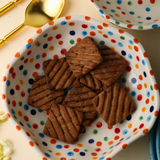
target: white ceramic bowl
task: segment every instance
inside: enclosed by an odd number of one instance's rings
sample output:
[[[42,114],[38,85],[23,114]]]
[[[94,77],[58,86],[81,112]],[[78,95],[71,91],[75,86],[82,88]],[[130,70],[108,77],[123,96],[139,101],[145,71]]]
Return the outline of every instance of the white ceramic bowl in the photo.
[[[37,31],[26,43],[14,56],[8,64],[3,79],[3,88],[2,95],[3,103],[7,116],[15,127],[27,140],[30,145],[38,154],[42,160],[52,159],[57,160],[79,160],[83,159],[86,160],[90,159],[109,160],[121,150],[127,147],[132,142],[144,135],[151,129],[156,119],[159,108],[159,97],[158,88],[146,53],[138,40],[122,30],[114,28],[111,26],[93,19],[87,16],[65,16],[67,17],[60,18],[47,24]],[[70,47],[74,46],[76,42],[80,40],[86,36],[89,36],[93,38],[98,47],[105,44],[110,47],[129,61],[129,65],[122,75],[119,79],[120,84],[123,86],[138,108],[134,113],[119,123],[112,127],[108,127],[107,125],[100,116],[97,119],[92,125],[87,127],[85,132],[81,134],[75,144],[67,144],[51,138],[42,133],[45,121],[46,121],[48,112],[39,110],[27,104],[27,98],[35,77],[38,74],[43,75],[42,63],[44,60],[63,57],[65,53]]]
[[[89,0],[103,17],[107,20],[116,25],[130,29],[134,29],[141,30],[158,28],[160,25],[160,11],[159,7],[160,5],[160,1],[156,0],[110,0]]]

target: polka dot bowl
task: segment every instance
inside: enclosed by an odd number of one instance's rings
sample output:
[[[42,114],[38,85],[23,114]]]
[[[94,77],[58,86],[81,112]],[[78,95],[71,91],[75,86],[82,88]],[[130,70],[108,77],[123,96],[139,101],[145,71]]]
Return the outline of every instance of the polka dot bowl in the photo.
[[[18,131],[27,139],[27,143],[38,153],[42,160],[47,160],[51,159],[58,160],[82,160],[80,159],[89,160],[87,159],[109,160],[122,149],[126,148],[129,144],[147,133],[153,125],[157,117],[159,108],[159,97],[158,88],[146,53],[138,40],[132,36],[120,29],[117,29],[105,23],[100,22],[87,16],[66,16],[50,22],[41,28],[37,30],[33,36],[27,40],[25,45],[16,53],[8,64],[3,78],[3,82],[2,98],[7,117],[8,117]],[[49,137],[43,134],[43,130],[48,112],[37,109],[27,104],[27,98],[35,78],[38,75],[44,75],[42,64],[44,60],[64,57],[66,51],[87,35],[92,37],[97,46],[107,45],[129,61],[129,65],[118,80],[137,106],[137,110],[119,123],[112,127],[108,127],[101,117],[99,116],[93,124],[86,127],[86,129],[78,138],[74,144],[67,144]]]
[[[151,29],[158,28],[160,25],[160,11],[159,9],[160,1],[156,0],[122,0],[89,0],[102,16],[103,17],[107,20],[113,24],[130,29],[134,29],[141,30]]]

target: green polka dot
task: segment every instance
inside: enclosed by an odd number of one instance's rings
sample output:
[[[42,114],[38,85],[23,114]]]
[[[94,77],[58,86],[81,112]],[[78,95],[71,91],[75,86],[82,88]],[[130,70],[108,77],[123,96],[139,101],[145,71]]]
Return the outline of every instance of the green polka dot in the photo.
[[[124,121],[123,120],[118,123],[123,124]]]
[[[143,120],[143,116],[140,116],[139,119],[140,121]]]
[[[116,22],[115,20],[115,24],[118,25],[121,23],[117,21]]]
[[[52,153],[52,151],[48,149],[48,151]]]
[[[22,102],[20,100],[18,104],[20,105],[18,106],[22,106]]]
[[[17,119],[17,118],[14,114],[14,118]]]
[[[93,134],[97,134],[98,132],[97,128],[96,130],[95,128],[93,131]]]
[[[121,39],[124,40],[125,40],[125,37],[124,36],[120,36]]]
[[[21,62],[24,58],[24,56],[23,56],[20,58]]]
[[[104,137],[104,141],[108,141],[108,137]]]
[[[71,41],[70,39],[70,43],[73,44],[76,42],[72,39]]]
[[[48,33],[45,33],[43,36],[44,38],[48,36]]]
[[[106,43],[104,41],[100,41],[100,45],[104,45]]]
[[[83,150],[86,152],[88,152],[88,150],[86,149]]]
[[[106,1],[107,4],[112,4],[108,1]]]
[[[104,152],[102,155],[106,154],[108,152]]]
[[[125,83],[126,83],[126,78],[122,78],[122,82]]]
[[[142,30],[144,28],[142,26],[138,26],[138,29]]]
[[[43,125],[46,123],[44,121],[40,121],[40,124]]]
[[[151,84],[150,88],[153,92],[153,86]]]
[[[129,1],[128,4],[130,6],[133,4],[132,1]]]
[[[38,110],[39,112],[43,112],[43,110],[39,109]]]
[[[137,16],[137,18],[141,18],[141,16]]]

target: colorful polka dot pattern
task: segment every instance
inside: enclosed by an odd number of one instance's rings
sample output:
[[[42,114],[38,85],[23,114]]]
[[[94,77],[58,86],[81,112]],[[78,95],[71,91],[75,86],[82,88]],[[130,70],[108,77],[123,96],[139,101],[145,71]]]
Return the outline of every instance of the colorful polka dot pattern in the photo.
[[[101,1],[97,0],[89,0],[102,16],[104,18],[109,21],[113,24],[126,28],[131,29],[143,30],[148,29],[154,29],[159,27],[160,25],[160,18],[159,9],[160,1],[150,0],[151,1],[142,0],[138,0],[136,1],[132,0],[128,1],[116,0],[105,0]]]
[[[28,143],[40,156],[44,160],[54,159],[57,160],[73,160],[82,159],[82,157],[89,159],[109,160],[119,151],[125,148],[132,142],[134,137],[138,137],[147,133],[152,126],[158,114],[159,101],[158,100],[158,87],[155,81],[152,69],[150,67],[147,55],[137,39],[126,33],[120,29],[116,29],[107,24],[95,20],[87,16],[67,16],[51,22],[40,29],[29,39],[24,47],[18,52],[14,56],[7,66],[5,74],[3,78],[3,88],[2,99],[8,117],[18,131],[22,133],[28,141]],[[88,126],[84,132],[77,138],[74,145],[67,144],[51,138],[43,134],[43,129],[48,113],[39,109],[34,108],[27,104],[27,98],[34,80],[37,75],[44,75],[42,64],[43,61],[49,59],[54,59],[63,57],[69,48],[73,46],[86,36],[91,36],[97,45],[98,46],[107,45],[129,61],[129,65],[119,79],[119,81],[126,91],[136,104],[137,108],[136,113],[129,116],[118,124],[112,127],[107,126],[100,116],[96,120],[93,124]]]

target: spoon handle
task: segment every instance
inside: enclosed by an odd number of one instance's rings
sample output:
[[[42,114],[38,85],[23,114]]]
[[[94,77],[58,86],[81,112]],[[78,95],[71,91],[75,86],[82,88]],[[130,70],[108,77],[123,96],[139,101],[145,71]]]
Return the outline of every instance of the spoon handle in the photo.
[[[0,39],[0,47],[5,44],[6,41],[8,41],[22,29],[23,29],[25,25],[24,24],[24,23],[20,25],[9,33],[5,36],[4,37],[3,39]]]
[[[1,8],[0,9],[0,16],[7,12],[8,11],[16,5],[14,4],[16,4],[22,1],[23,0],[15,0],[13,1],[12,1],[7,4]]]

